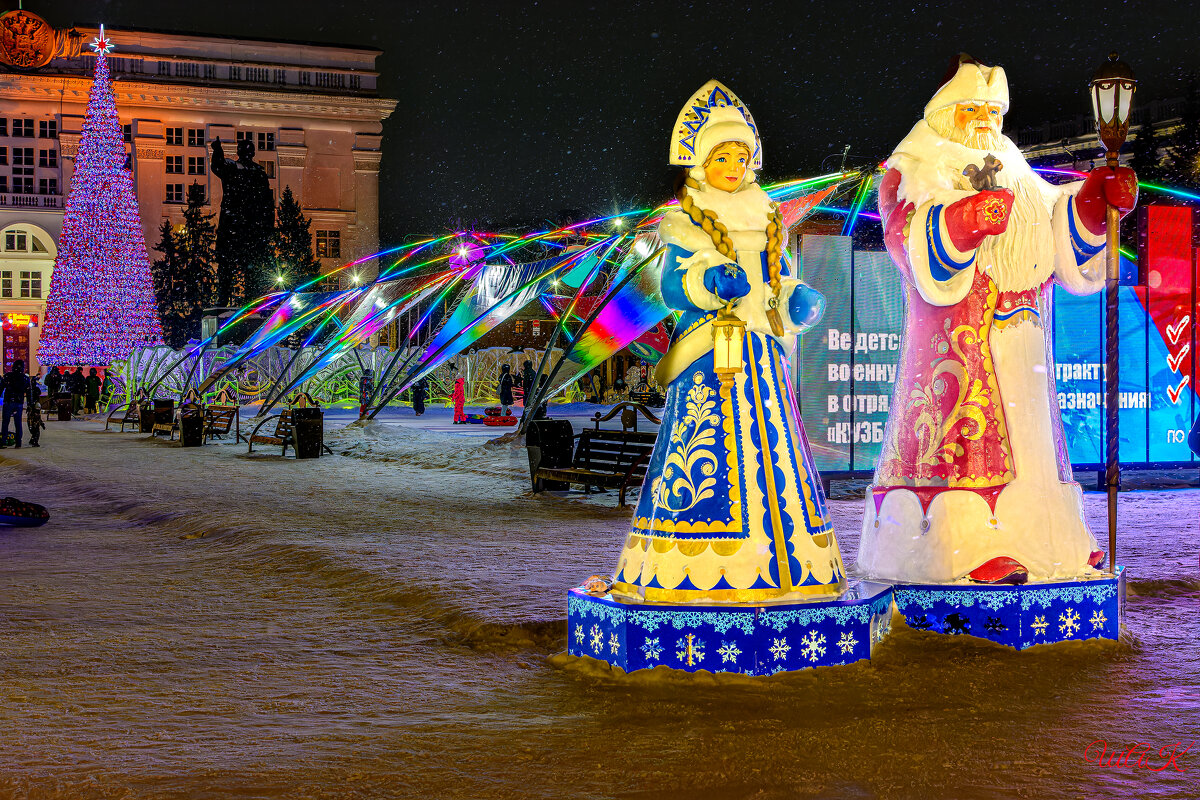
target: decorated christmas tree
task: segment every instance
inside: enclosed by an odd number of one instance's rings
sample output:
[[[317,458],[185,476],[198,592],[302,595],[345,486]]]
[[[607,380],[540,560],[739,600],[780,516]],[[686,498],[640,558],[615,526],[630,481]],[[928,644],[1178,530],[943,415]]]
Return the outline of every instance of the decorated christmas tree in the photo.
[[[107,365],[128,356],[136,348],[162,343],[162,331],[154,303],[149,260],[114,99],[106,58],[111,46],[102,29],[92,46],[96,51],[94,78],[78,151],[52,278],[38,356],[40,362],[47,365]]]

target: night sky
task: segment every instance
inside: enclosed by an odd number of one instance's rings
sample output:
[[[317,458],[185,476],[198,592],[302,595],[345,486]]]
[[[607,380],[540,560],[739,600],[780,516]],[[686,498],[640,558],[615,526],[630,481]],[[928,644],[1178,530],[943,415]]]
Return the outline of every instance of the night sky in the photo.
[[[749,105],[764,138],[764,180],[782,179],[836,167],[847,143],[851,165],[879,162],[909,129],[936,88],[953,54],[962,49],[985,63],[1005,66],[1014,103],[1005,123],[1007,131],[1090,112],[1084,91],[1090,75],[1113,48],[1133,67],[1140,81],[1138,101],[1180,96],[1200,66],[1194,21],[1198,4],[1182,2],[1094,3],[1090,2],[912,3],[795,2],[732,4],[533,2],[400,2],[310,3],[300,0],[227,3],[115,0],[107,3],[33,0],[25,5],[60,27],[105,22],[119,44],[121,26],[372,46],[385,51],[379,63],[381,92],[401,102],[384,127],[382,242],[463,225],[489,226],[603,214],[666,199],[673,170],[666,163],[669,132],[682,103],[709,78],[720,78]]]

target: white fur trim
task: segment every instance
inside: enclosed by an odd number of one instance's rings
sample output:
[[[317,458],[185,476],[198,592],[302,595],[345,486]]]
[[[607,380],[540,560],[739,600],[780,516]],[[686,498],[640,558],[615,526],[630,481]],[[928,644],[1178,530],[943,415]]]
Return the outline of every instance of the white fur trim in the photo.
[[[697,307],[707,311],[715,310],[725,305],[715,294],[708,291],[704,284],[704,275],[709,268],[731,262],[727,258],[714,249],[696,251],[690,258],[677,258],[677,264],[670,267],[676,270],[685,272],[683,283],[685,293],[690,301]]]
[[[960,65],[954,77],[940,88],[926,106],[924,112],[926,117],[934,111],[963,102],[976,102],[1001,105],[1001,114],[1007,113],[1009,106],[1009,89],[1005,73],[1002,67],[988,67],[976,64],[965,63]]]
[[[906,244],[914,282],[920,294],[928,303],[938,306],[951,306],[961,301],[970,291],[976,271],[975,262],[961,269],[948,280],[940,281],[933,277],[929,262],[929,241],[926,234],[928,219],[936,203],[930,201],[917,208],[911,222],[910,233]],[[939,202],[952,202],[969,194],[964,192],[951,199],[939,198]],[[955,249],[954,254],[961,260],[971,257],[969,253],[964,253]]]
[[[1054,207],[1052,215],[1052,227],[1055,243],[1054,276],[1065,289],[1075,295],[1090,295],[1104,288],[1106,277],[1105,251],[1102,250],[1082,265],[1077,265],[1071,237],[1069,216],[1074,214],[1076,227],[1084,241],[1094,245],[1104,243],[1105,235],[1095,235],[1088,231],[1079,218],[1074,203],[1070,202],[1082,186],[1082,181],[1061,188],[1064,192]]]
[[[1000,136],[1000,147],[993,151],[976,150],[951,141],[939,135],[925,120],[920,120],[900,143],[886,162],[887,167],[898,169],[902,175],[897,198],[918,206],[929,200],[935,194],[945,190],[974,191],[962,171],[969,163],[980,167],[989,151],[1004,164],[996,176],[997,186],[1006,187],[1029,175],[1040,179],[1029,166],[1018,148],[1008,137]]]

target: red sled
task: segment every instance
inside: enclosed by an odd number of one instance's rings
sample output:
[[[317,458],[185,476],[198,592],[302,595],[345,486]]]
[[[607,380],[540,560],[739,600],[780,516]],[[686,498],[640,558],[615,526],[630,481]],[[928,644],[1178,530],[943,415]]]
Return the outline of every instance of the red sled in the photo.
[[[510,415],[508,416],[492,416],[486,417],[483,421],[484,424],[490,426],[515,426],[519,420],[515,416]]]

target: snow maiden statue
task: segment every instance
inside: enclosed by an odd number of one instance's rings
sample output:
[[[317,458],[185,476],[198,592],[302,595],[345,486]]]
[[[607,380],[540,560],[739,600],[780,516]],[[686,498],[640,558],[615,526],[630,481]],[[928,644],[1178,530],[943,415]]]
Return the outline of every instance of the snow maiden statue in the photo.
[[[660,290],[667,305],[681,312],[669,350],[657,367],[657,382],[668,387],[663,420],[629,534],[616,568],[614,596],[666,603],[748,603],[839,594],[845,587],[844,570],[819,479],[797,409],[789,362],[796,335],[819,320],[825,302],[819,293],[790,276],[782,253],[787,234],[776,207],[756,181],[755,170],[761,166],[761,143],[751,115],[739,99],[717,81],[710,81],[689,101],[676,121],[669,162],[686,170],[676,196],[680,207],[665,214],[658,229],[665,249]],[[745,322],[740,367],[721,376],[714,361],[714,326]]]

